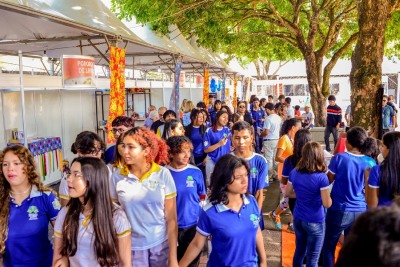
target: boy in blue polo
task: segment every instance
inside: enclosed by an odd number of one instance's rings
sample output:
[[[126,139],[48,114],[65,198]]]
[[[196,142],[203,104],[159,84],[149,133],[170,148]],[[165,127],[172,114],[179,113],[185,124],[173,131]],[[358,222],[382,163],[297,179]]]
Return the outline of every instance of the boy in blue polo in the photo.
[[[189,163],[193,147],[190,139],[184,136],[174,136],[167,139],[167,144],[170,148],[169,156],[170,160],[170,164],[167,166],[174,180],[177,191],[177,201],[178,233],[178,247],[177,251],[178,261],[182,258],[190,243],[193,239],[196,233],[196,227],[200,212],[200,201],[204,200],[206,193],[203,175],[200,169],[190,164]],[[197,266],[201,255],[199,254],[190,266]]]

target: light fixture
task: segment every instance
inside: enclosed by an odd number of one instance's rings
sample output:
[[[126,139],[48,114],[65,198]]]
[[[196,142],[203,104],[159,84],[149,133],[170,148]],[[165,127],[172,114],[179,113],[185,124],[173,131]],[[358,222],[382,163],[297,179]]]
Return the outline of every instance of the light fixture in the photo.
[[[160,72],[162,71],[160,65],[158,68],[158,73],[162,73]]]
[[[42,57],[42,60],[47,61],[48,59],[48,57],[46,53],[46,50],[44,50],[44,53]]]

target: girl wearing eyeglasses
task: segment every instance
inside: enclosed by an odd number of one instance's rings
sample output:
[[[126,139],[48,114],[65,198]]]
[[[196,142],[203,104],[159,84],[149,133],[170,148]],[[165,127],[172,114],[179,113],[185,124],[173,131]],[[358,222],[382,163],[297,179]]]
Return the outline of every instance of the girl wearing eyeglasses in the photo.
[[[0,156],[0,227],[0,256],[5,267],[14,266],[47,267],[52,266],[53,248],[48,236],[48,230],[49,222],[53,224],[61,207],[59,202],[56,197],[56,193],[44,186],[36,169],[36,162],[28,149],[19,145],[4,148]]]
[[[66,207],[61,210],[57,218],[54,229],[55,238],[54,241],[54,248],[53,267],[61,267],[68,266],[68,261],[70,266],[91,266],[96,267],[105,266],[109,267],[116,266],[131,266],[131,226],[122,208],[113,203],[110,195],[109,186],[109,178],[108,169],[104,162],[100,159],[91,157],[75,158],[71,167],[71,172],[67,179],[70,199]]]

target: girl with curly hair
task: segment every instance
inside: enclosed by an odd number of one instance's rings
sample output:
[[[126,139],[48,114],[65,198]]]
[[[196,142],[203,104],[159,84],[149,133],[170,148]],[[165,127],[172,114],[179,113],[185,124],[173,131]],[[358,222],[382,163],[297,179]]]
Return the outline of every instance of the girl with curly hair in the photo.
[[[52,266],[52,262],[53,252],[52,245],[48,237],[48,228],[49,222],[53,225],[61,206],[52,190],[44,186],[36,170],[36,162],[28,149],[19,145],[4,148],[0,156],[0,204],[0,255],[3,259],[4,266],[21,266],[44,267]]]
[[[68,261],[71,266],[92,266],[94,267],[131,266],[131,226],[123,210],[118,206],[112,202],[109,190],[109,178],[108,169],[104,162],[100,159],[92,157],[81,157],[76,159],[72,162],[70,174],[67,177],[70,196],[69,204],[60,211],[55,224],[55,231],[53,267],[61,267],[68,266]]]
[[[176,202],[176,190],[174,181],[169,170],[161,166],[168,163],[168,147],[164,140],[160,139],[150,130],[144,127],[135,127],[125,133],[122,138],[121,150],[124,164],[123,168],[118,170],[113,173],[110,185],[111,194],[114,199],[119,202],[125,211],[132,226],[132,266],[177,266],[177,225]]]
[[[231,154],[227,154],[219,159],[215,166],[211,181],[209,199],[210,202],[205,206],[201,212],[197,226],[197,232],[193,240],[190,244],[183,258],[179,263],[179,266],[188,266],[191,261],[199,254],[208,238],[211,236],[212,249],[207,266],[238,266],[238,262],[242,266],[266,266],[266,255],[264,247],[263,239],[259,225],[260,214],[257,202],[254,197],[248,194],[248,175],[250,171],[249,166],[246,160],[235,156]]]

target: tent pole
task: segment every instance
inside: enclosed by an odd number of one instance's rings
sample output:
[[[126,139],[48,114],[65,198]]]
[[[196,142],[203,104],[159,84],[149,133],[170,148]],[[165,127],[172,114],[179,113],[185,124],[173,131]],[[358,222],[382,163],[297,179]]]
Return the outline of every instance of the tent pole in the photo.
[[[24,146],[28,148],[27,135],[26,129],[25,112],[25,100],[24,95],[23,76],[23,70],[22,55],[22,51],[20,50],[18,50],[19,61],[20,79],[20,86],[21,102],[22,120],[23,129],[24,141]]]

